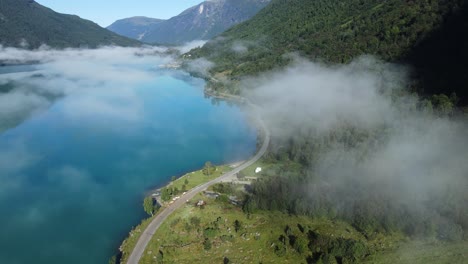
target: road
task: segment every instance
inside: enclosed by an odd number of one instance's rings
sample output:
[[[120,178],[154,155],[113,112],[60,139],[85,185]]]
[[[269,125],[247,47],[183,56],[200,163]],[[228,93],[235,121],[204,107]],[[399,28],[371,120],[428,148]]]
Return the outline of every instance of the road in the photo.
[[[192,199],[197,194],[205,190],[212,185],[220,182],[236,174],[242,170],[250,166],[262,157],[268,148],[270,141],[270,134],[259,114],[258,107],[255,105],[247,101],[247,104],[254,109],[258,123],[261,127],[264,133],[264,140],[260,149],[253,157],[239,166],[215,179],[193,188],[169,206],[164,208],[151,222],[141,235],[126,264],[138,264],[147,246],[154,234],[164,221],[176,210],[185,204],[187,200]]]

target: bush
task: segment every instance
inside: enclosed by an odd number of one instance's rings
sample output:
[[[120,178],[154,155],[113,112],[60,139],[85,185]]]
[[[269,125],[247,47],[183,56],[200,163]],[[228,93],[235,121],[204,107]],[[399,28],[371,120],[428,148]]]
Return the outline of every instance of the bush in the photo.
[[[442,240],[455,241],[459,241],[463,239],[463,230],[461,226],[450,221],[446,220],[441,223],[440,223],[437,231],[438,235],[438,238]]]
[[[210,240],[207,238],[206,238],[203,243],[203,245],[205,250],[210,250],[212,248],[212,244]]]
[[[205,230],[204,228],[203,234],[205,238],[214,238],[216,236],[217,232],[217,230],[212,228],[206,228]]]

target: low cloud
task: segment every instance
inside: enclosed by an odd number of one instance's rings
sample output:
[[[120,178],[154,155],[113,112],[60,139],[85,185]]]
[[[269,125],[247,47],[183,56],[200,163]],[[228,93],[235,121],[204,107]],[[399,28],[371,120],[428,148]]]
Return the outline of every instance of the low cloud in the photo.
[[[168,55],[160,55],[168,49],[161,47],[130,48],[112,47],[105,47],[93,50],[75,49],[55,50],[45,47],[35,50],[26,50],[0,47],[0,61],[7,63],[36,63],[31,66],[24,66],[20,71],[0,75],[0,120],[3,125],[0,129],[4,130],[15,126],[33,114],[48,108],[56,99],[73,95],[73,100],[66,100],[62,103],[64,112],[69,118],[78,119],[85,117],[98,116],[111,119],[132,122],[140,120],[143,113],[143,103],[136,94],[138,86],[152,81],[156,76],[155,72],[160,66],[164,65],[175,59]]]
[[[363,57],[348,65],[331,67],[298,59],[287,69],[266,74],[261,77],[244,81],[244,86],[249,87],[245,95],[258,104],[263,106],[263,114],[266,120],[278,136],[284,135],[289,136],[305,126],[312,127],[319,132],[327,132],[344,122],[359,127],[370,128],[385,124],[397,118],[398,109],[394,107],[392,101],[385,95],[393,92],[405,82],[406,77],[399,68],[393,65],[383,63],[368,57]],[[281,124],[286,121],[287,127]]]
[[[237,41],[233,43],[232,48],[232,49],[234,52],[242,54],[248,51],[248,46],[244,44],[246,43],[244,43],[239,41]]]
[[[5,125],[14,124],[14,120],[21,119],[29,115],[35,111],[40,111],[46,109],[50,104],[50,102],[42,96],[22,90],[19,90],[0,96],[0,120],[2,120]]]
[[[308,174],[312,176],[308,185],[296,186],[300,192],[311,197],[310,203],[317,199],[315,188],[327,189],[328,202],[333,202],[335,207],[345,213],[364,201],[372,202],[376,195],[382,196],[395,208],[403,204],[415,212],[429,210],[427,201],[451,193],[458,199],[468,200],[463,194],[468,186],[468,140],[466,133],[468,126],[465,118],[445,117],[425,111],[418,98],[405,90],[408,85],[405,67],[382,62],[369,57],[362,57],[347,65],[329,66],[298,59],[286,69],[265,74],[258,78],[244,80],[243,84],[246,88],[244,95],[261,106],[261,114],[271,131],[273,139],[271,149],[273,153],[288,155],[292,159],[307,159],[310,165]],[[291,147],[293,141],[297,149],[290,149],[288,153],[281,152]],[[307,155],[298,158],[293,155]],[[437,215],[441,220],[445,216]]]
[[[179,53],[183,53],[182,54],[186,53],[195,48],[198,48],[203,46],[207,41],[201,40],[195,40],[190,42],[189,42],[179,47],[177,47],[175,48],[181,52]]]
[[[40,156],[37,155],[31,152],[24,143],[20,140],[16,140],[4,143],[0,145],[0,177],[5,176],[9,174],[16,174],[20,173],[26,169],[30,167],[40,160]]]
[[[63,166],[63,167],[50,171],[48,175],[48,179],[49,183],[54,185],[58,188],[66,189],[67,190],[77,192],[81,190],[85,190],[89,191],[93,186],[97,186],[97,184],[92,177],[87,171],[71,166]]]
[[[190,72],[198,74],[204,76],[208,76],[209,72],[209,71],[214,65],[214,63],[204,58],[198,58],[200,59],[191,60],[189,63],[188,61],[187,70]]]
[[[21,189],[24,179],[24,172],[41,160],[41,156],[31,150],[19,139],[17,140],[12,140],[8,142],[0,143],[0,182],[1,180],[0,189],[0,198],[10,195],[13,191]]]

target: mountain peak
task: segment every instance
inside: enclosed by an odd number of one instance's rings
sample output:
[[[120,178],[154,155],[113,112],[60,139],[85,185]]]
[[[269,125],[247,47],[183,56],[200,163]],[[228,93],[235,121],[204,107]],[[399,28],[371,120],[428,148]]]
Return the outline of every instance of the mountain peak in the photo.
[[[136,23],[130,18],[117,21],[107,28],[116,33],[143,41],[149,43],[174,44],[180,44],[194,40],[204,40],[209,39],[219,34],[229,28],[252,17],[260,10],[268,4],[271,0],[208,0],[187,9],[180,14],[165,21],[158,21],[161,23],[150,23],[146,25]]]

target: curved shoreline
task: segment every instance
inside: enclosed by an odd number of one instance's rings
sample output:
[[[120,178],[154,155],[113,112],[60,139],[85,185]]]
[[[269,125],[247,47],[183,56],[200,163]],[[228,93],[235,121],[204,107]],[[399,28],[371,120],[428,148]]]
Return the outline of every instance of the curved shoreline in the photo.
[[[239,96],[227,95],[223,94],[217,95],[207,94],[215,98],[226,100],[233,100],[248,104],[254,111],[257,123],[262,131],[263,144],[254,156],[229,172],[225,173],[217,178],[195,187],[188,191],[177,200],[175,202],[161,210],[158,215],[155,216],[151,222],[143,232],[139,238],[126,263],[129,264],[138,264],[148,244],[157,230],[166,219],[177,209],[183,205],[197,194],[205,190],[212,185],[220,182],[234,175],[255,163],[257,161],[265,154],[270,142],[270,134],[258,111],[258,106],[251,103],[248,99]]]

